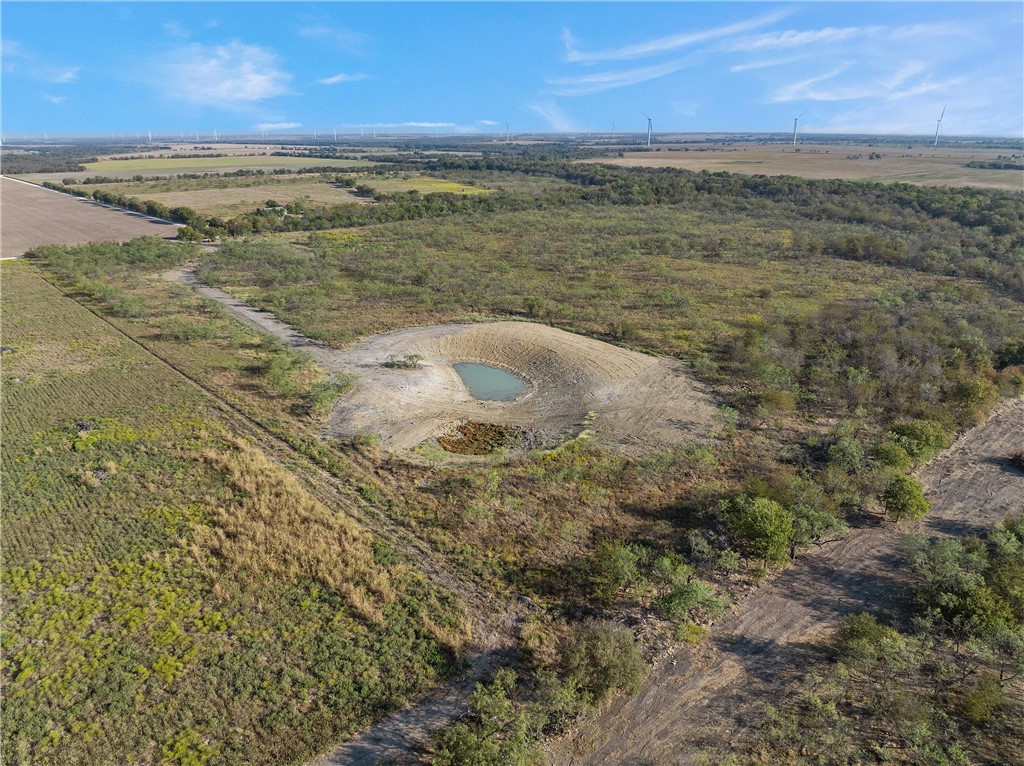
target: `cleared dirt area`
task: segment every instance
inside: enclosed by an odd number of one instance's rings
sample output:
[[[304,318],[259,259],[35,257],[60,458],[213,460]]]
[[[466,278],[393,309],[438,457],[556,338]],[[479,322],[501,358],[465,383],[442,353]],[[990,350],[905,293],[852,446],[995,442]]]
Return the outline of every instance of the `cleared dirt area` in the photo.
[[[406,451],[467,421],[492,422],[518,427],[525,432],[525,447],[547,445],[579,433],[586,423],[600,441],[631,453],[697,441],[711,432],[716,408],[708,392],[686,373],[682,363],[639,353],[539,324],[507,321],[472,325],[451,324],[416,327],[371,337],[344,351],[327,348],[308,339],[264,311],[256,310],[222,291],[196,283],[188,269],[170,273],[165,276],[193,285],[201,294],[219,301],[237,318],[315,356],[329,370],[357,374],[355,386],[336,403],[329,425],[330,434],[343,438],[365,431],[379,437],[385,449]],[[526,380],[527,390],[516,398],[505,402],[475,400],[451,365],[458,362],[473,362],[502,368]],[[415,369],[388,368],[384,363],[411,355],[422,356]]]
[[[1019,191],[1024,190],[1024,171],[965,168],[967,162],[995,160],[997,156],[1011,154],[1012,150],[994,150],[915,147],[911,149],[857,145],[807,145],[796,146],[753,146],[738,145],[682,150],[632,152],[618,158],[585,160],[629,167],[671,167],[695,171],[730,172],[748,175],[790,175],[814,179],[837,179],[898,182],[926,185],[975,186]]]
[[[1004,403],[986,423],[970,432],[918,474],[933,508],[925,519],[909,526],[886,523],[854,531],[841,541],[806,556],[712,628],[710,639],[696,648],[680,647],[661,659],[638,697],[616,703],[585,730],[552,744],[552,763],[577,766],[615,763],[650,766],[691,763],[701,752],[719,756],[733,751],[755,725],[766,701],[779,700],[799,684],[808,662],[820,656],[820,639],[834,631],[841,617],[852,612],[883,608],[903,589],[896,546],[901,536],[917,530],[933,537],[976,534],[1024,507],[1024,474],[1010,466],[1006,457],[1024,443],[1024,398]]]
[[[520,322],[496,322],[476,325],[449,324],[407,329],[370,338],[340,356],[341,369],[359,374],[355,388],[338,403],[331,419],[331,430],[342,436],[365,430],[379,435],[386,449],[406,450],[467,420],[502,423],[524,429],[529,447],[549,444],[579,433],[586,418],[601,441],[631,452],[695,441],[708,433],[716,410],[709,395],[675,362],[646,355],[539,324]],[[507,402],[475,400],[452,367],[457,362],[481,363],[510,371],[527,381],[527,392]],[[416,370],[394,369],[382,366],[389,357],[424,356]]]
[[[178,224],[160,221],[142,215],[114,209],[89,201],[3,177],[0,187],[0,214],[2,221],[0,228],[0,257],[17,257],[36,247],[47,244],[79,244],[95,241],[124,241],[143,236],[176,237]]]

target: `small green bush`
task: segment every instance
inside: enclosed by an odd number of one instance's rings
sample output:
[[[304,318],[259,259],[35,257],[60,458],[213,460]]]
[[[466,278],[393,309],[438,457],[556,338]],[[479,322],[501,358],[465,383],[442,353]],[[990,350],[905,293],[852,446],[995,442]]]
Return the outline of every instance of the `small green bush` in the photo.
[[[924,496],[922,488],[913,478],[906,476],[898,476],[889,485],[879,498],[888,516],[895,521],[912,520],[924,516],[930,509],[930,504]]]

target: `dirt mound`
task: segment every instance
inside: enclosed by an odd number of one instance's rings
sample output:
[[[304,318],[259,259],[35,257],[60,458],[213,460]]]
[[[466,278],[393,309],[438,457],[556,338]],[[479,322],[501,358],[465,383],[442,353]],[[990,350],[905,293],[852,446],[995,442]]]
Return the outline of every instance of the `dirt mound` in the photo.
[[[361,431],[378,435],[386,449],[405,450],[452,430],[465,421],[499,423],[524,430],[526,447],[549,444],[580,432],[585,421],[601,441],[633,453],[688,442],[708,434],[716,408],[706,390],[686,373],[681,363],[642,354],[543,325],[508,321],[475,325],[450,324],[406,329],[369,338],[351,349],[324,359],[332,368],[358,374],[356,386],[340,400],[331,417],[330,432],[342,438]],[[451,365],[460,362],[480,363],[504,369],[527,381],[527,391],[512,400],[501,402],[476,400]],[[385,361],[410,355],[423,356],[416,369],[385,367]]]

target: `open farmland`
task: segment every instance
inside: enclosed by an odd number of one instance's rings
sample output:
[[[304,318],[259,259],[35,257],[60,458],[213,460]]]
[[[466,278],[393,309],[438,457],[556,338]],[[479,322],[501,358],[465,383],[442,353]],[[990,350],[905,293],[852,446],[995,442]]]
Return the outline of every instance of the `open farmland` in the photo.
[[[77,187],[85,191],[105,190],[155,201],[172,208],[179,206],[189,207],[207,216],[229,218],[260,208],[270,199],[283,206],[302,198],[318,204],[335,205],[350,203],[367,203],[371,201],[355,194],[350,190],[329,183],[319,182],[310,176],[267,176],[269,177],[214,178],[205,183],[203,179],[169,179],[165,181],[131,182],[112,184],[90,184]]]
[[[365,176],[357,179],[357,183],[365,184],[378,192],[388,194],[399,192],[416,191],[423,194],[436,193],[448,193],[469,195],[490,193],[490,189],[476,185],[438,178],[413,175],[415,176],[395,177]]]
[[[142,236],[174,237],[179,229],[177,224],[159,221],[142,215],[108,208],[100,204],[62,194],[4,177],[2,181],[2,212],[3,224],[0,236],[0,254],[4,257],[17,257],[37,246],[48,244],[76,244],[94,241],[125,241]]]
[[[863,143],[846,145],[826,144],[775,145],[769,146],[737,143],[685,149],[671,147],[648,152],[630,152],[620,158],[586,160],[628,167],[654,167],[677,168],[695,171],[728,172],[749,175],[790,175],[813,179],[839,179],[909,183],[925,185],[974,186],[1020,191],[1024,189],[1024,171],[980,169],[965,167],[968,162],[996,160],[997,156],[1009,154],[1013,150],[915,146],[911,148],[872,145]]]
[[[227,173],[247,169],[259,169],[269,173],[276,169],[296,170],[305,167],[335,167],[342,171],[370,167],[373,162],[330,158],[261,155],[251,156],[235,156],[214,157],[146,157],[138,159],[104,159],[97,162],[84,164],[86,171],[33,173],[18,176],[34,183],[72,179],[79,181],[90,176],[101,175],[117,178],[129,179],[135,176],[172,176],[180,174],[200,174]]]
[[[265,452],[273,440],[255,439],[250,425],[215,398],[46,282],[31,265],[19,261],[3,265],[4,344],[3,359],[4,667],[3,763],[296,763],[304,760],[427,688],[448,671],[463,630],[459,608],[351,518],[354,508],[339,484],[328,508]],[[142,240],[118,251],[121,262],[173,262],[186,252]]]

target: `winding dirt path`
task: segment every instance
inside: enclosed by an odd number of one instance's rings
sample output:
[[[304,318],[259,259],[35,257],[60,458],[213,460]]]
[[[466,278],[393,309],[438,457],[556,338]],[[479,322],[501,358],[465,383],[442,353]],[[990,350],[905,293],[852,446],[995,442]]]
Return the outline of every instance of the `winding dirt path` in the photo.
[[[983,531],[1009,514],[1024,509],[1024,474],[1010,466],[1005,456],[1024,446],[1024,398],[1003,403],[987,422],[973,430],[917,474],[933,507],[928,516],[913,525],[884,525],[854,531],[841,541],[807,555],[771,584],[759,590],[712,629],[710,639],[698,648],[677,647],[654,668],[639,696],[615,704],[584,730],[551,744],[552,763],[564,766],[615,764],[626,766],[658,766],[690,763],[699,752],[727,753],[751,731],[764,701],[779,698],[802,677],[804,666],[821,652],[818,640],[835,629],[840,618],[851,612],[884,607],[902,590],[896,544],[907,532],[920,531],[932,537],[969,535]]]

